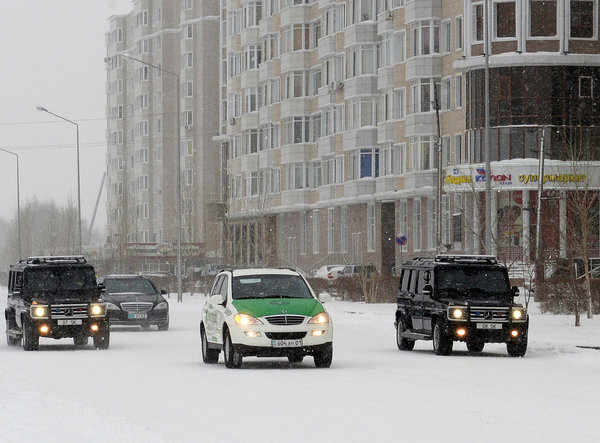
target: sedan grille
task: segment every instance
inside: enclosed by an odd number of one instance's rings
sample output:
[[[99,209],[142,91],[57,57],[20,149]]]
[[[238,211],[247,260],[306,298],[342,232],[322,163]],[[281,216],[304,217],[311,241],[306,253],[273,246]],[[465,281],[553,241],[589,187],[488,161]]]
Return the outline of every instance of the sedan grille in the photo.
[[[86,304],[76,304],[68,305],[51,305],[51,318],[84,318],[88,317],[88,308]]]
[[[306,332],[302,332],[280,333],[272,333],[268,332],[264,334],[270,339],[277,340],[288,340],[301,339],[305,337],[306,336]]]
[[[270,324],[275,325],[285,326],[292,325],[298,325],[304,323],[305,316],[297,315],[278,315],[272,316],[265,317]]]
[[[153,304],[149,302],[123,302],[122,304],[121,302],[121,307],[124,311],[129,312],[147,312],[151,310],[153,306]]]
[[[501,307],[471,307],[470,312],[470,317],[471,321],[483,322],[487,321],[492,322],[504,322],[508,321],[509,313],[509,308]]]

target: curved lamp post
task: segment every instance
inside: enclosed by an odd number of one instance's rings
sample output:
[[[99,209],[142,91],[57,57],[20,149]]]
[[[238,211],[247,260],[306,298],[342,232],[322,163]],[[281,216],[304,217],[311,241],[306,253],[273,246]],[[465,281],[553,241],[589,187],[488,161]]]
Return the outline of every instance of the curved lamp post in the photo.
[[[54,113],[50,111],[46,108],[41,106],[37,106],[36,109],[42,112],[45,112],[76,126],[76,136],[77,158],[77,197],[78,205],[77,203],[78,213],[78,237],[79,253],[83,255],[82,242],[81,217],[81,203],[80,180],[80,155],[79,132],[79,128],[78,124],[64,117]]]
[[[180,110],[180,78],[178,74],[166,70],[160,67],[134,57],[126,53],[120,55],[124,58],[129,59],[154,68],[166,74],[173,76],[176,80],[177,114],[176,122],[177,126],[177,159],[176,163],[177,175],[177,223],[178,221],[177,233],[177,301],[182,303],[182,278],[181,274],[182,262],[181,244],[182,242],[182,222],[181,193],[181,133]]]
[[[19,167],[19,155],[4,148],[0,148],[0,151],[2,151],[15,156],[16,158],[16,172],[17,194],[17,217],[18,239],[18,258],[21,259],[22,250],[21,237],[21,233],[20,210],[20,190]]]

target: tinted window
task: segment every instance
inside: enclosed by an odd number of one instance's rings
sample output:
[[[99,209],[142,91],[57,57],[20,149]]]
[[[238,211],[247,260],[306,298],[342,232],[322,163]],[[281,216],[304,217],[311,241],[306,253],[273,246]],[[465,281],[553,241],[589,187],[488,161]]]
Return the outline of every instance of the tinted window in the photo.
[[[505,272],[501,269],[477,267],[468,268],[468,267],[446,267],[437,269],[436,274],[436,285],[438,290],[453,290],[462,292],[466,295],[472,296],[482,292],[493,293],[506,293],[510,291],[509,281]]]

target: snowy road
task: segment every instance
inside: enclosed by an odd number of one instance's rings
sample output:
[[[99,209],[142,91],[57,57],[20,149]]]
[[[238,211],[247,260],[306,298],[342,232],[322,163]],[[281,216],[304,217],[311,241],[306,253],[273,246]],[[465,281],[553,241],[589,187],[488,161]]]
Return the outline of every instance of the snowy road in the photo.
[[[454,353],[448,357],[435,356],[429,342],[419,342],[411,353],[396,350],[393,323],[394,304],[370,305],[334,301],[327,305],[335,324],[334,361],[330,369],[315,369],[311,357],[299,365],[291,365],[285,360],[246,358],[240,370],[226,370],[221,359],[217,365],[206,365],[201,362],[198,328],[199,313],[205,297],[187,297],[179,305],[171,295],[171,330],[163,332],[121,328],[112,332],[110,350],[98,352],[91,347],[76,350],[70,339],[59,340],[41,339],[39,352],[26,352],[19,348],[9,348],[3,339],[0,345],[0,441],[5,442],[164,442],[297,441],[376,442],[397,441],[492,442],[496,441],[561,442],[598,442],[597,422],[600,402],[600,351],[576,346],[600,346],[600,318],[585,320],[581,328],[573,328],[573,317],[532,314],[529,349],[525,358],[509,358],[504,345],[487,345],[482,355],[470,356],[463,344],[455,344]],[[0,306],[3,312],[7,290],[0,287]],[[0,326],[4,330],[3,315]]]

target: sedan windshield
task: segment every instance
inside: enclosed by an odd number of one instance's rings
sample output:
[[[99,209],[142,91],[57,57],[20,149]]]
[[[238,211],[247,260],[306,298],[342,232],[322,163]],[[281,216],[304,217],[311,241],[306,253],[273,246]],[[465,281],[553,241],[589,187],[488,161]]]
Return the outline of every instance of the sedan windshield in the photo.
[[[478,267],[449,267],[436,270],[436,283],[438,291],[452,291],[470,296],[475,296],[480,293],[507,293],[510,291],[509,282],[506,273],[501,269]]]
[[[288,275],[280,275],[274,274],[272,275],[254,275],[234,277],[232,283],[232,295],[233,299],[272,298],[312,298],[312,294],[304,281],[300,276]]]
[[[103,281],[106,287],[106,291],[111,294],[124,293],[154,294],[157,292],[153,285],[149,280],[140,278],[130,279],[126,279],[122,278],[118,279],[112,279],[108,278]]]

